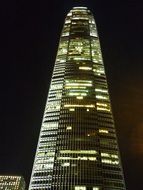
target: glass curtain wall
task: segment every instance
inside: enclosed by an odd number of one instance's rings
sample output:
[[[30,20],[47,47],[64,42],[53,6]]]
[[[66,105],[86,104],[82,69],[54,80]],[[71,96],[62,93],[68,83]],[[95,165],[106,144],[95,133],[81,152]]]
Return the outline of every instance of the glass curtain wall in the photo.
[[[107,83],[98,35],[96,25],[92,13],[85,7],[74,7],[67,15],[61,36],[55,64],[52,77],[43,119],[34,163],[30,183],[29,190],[125,190],[125,187],[118,146],[112,113]]]

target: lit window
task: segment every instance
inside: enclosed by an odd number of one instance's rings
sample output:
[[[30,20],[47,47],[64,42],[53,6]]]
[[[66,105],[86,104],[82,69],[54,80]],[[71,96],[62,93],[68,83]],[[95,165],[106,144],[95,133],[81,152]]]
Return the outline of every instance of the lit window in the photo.
[[[91,161],[96,161],[98,159],[95,157],[89,157],[87,158]]]
[[[50,90],[61,89],[63,88],[63,84],[52,84],[50,88]]]
[[[108,91],[104,89],[100,89],[98,88],[94,90],[97,92],[107,93]]]
[[[78,96],[75,98],[79,99],[83,99],[83,96]]]
[[[97,63],[101,63],[102,62],[102,58],[100,48],[99,40],[92,39],[91,43],[92,53],[92,58],[93,62]]]
[[[93,150],[61,150],[60,153],[63,154],[97,154],[97,151]]]
[[[75,109],[74,108],[70,108],[69,111],[75,111]]]
[[[88,94],[86,93],[74,92],[69,92],[68,95],[71,96],[77,96],[81,95],[82,96],[86,96]]]
[[[50,112],[55,111],[59,111],[60,109],[61,104],[60,101],[54,101],[50,102],[47,104],[46,111]]]
[[[60,93],[56,93],[56,98],[61,98],[62,96],[62,92]]]
[[[91,19],[89,21],[90,24],[95,24],[95,22],[93,18],[91,16]]]
[[[102,159],[101,162],[104,163],[109,164],[118,165],[119,163],[120,162],[116,160],[114,161],[110,159]]]
[[[110,154],[106,153],[101,153],[101,156],[104,157],[110,157]]]
[[[108,107],[108,105],[103,103],[98,103],[97,101],[96,105],[99,106],[104,107]]]
[[[75,186],[75,190],[86,190],[86,186]]]
[[[67,89],[86,89],[86,87],[84,86],[68,86],[68,85],[64,87]]]
[[[67,53],[67,49],[66,48],[62,48],[62,49],[58,51],[58,55],[62,55]]]
[[[63,77],[61,78],[56,78],[52,79],[52,82],[57,82],[61,81],[61,82],[65,79]],[[65,65],[64,63],[62,67],[66,66]],[[59,68],[59,63],[58,66]],[[61,63],[60,65],[62,65]]]
[[[76,80],[67,80],[64,82],[69,83],[73,83],[71,82],[78,83],[90,83],[91,85],[92,81],[90,80],[78,80],[74,79]]]
[[[66,162],[67,163],[62,163],[62,166],[65,167],[71,166],[70,165],[70,163]]]
[[[90,58],[88,57],[72,57],[71,60],[90,60]]]
[[[109,133],[108,130],[103,129],[99,129],[99,133],[104,133],[108,134]]]
[[[69,48],[69,52],[68,59],[71,60],[90,60],[90,44],[89,40],[80,38],[76,39],[71,39],[70,41]]]
[[[80,93],[78,92],[83,93],[88,92],[88,90],[86,89],[69,89],[70,92],[77,92]]]
[[[72,13],[70,12],[66,15],[68,16],[72,16]]]
[[[55,156],[55,152],[47,152],[49,153],[42,152],[38,152],[37,155],[37,157],[44,157],[45,155],[50,156]]]
[[[92,70],[96,73],[102,74],[106,74],[105,73],[103,69],[94,69]]]
[[[57,138],[53,137],[49,137],[47,138],[42,138],[40,139],[40,143],[49,142],[51,143],[52,140],[53,142],[57,140]]]
[[[80,66],[79,69],[82,70],[92,70],[92,67],[86,67]]]
[[[71,160],[71,157],[57,157],[57,160]]]
[[[54,71],[53,76],[54,77],[64,76],[64,71],[60,72],[57,72],[55,73]]]
[[[43,123],[42,125],[42,129],[46,129],[45,130],[49,129],[49,130],[53,129],[57,129],[58,127],[58,122],[50,122],[46,123]]]
[[[51,131],[47,130],[43,132],[41,132],[41,135],[56,135],[57,133],[57,131]]]
[[[38,162],[40,164],[45,163],[54,162],[54,157],[50,157],[45,160],[41,159],[37,159],[36,161],[36,165]]]
[[[72,130],[72,127],[71,126],[67,126],[66,130]]]
[[[99,107],[97,107],[97,110],[102,111],[110,112],[110,109]]]
[[[67,19],[66,18],[65,24],[67,24],[71,23],[71,20]]]
[[[74,48],[77,50],[80,54],[83,50],[83,47],[78,46]],[[78,44],[81,45],[83,44]]]
[[[72,18],[72,20],[79,20],[83,19],[84,20],[88,20],[88,18],[86,17],[77,16],[77,17]]]
[[[66,57],[59,57],[55,60],[59,63],[63,63],[66,62]]]
[[[96,95],[96,98],[99,99],[107,99],[105,100],[109,99],[105,96]]]
[[[65,106],[64,104],[64,108],[75,107],[82,107],[91,108],[95,108],[95,105],[91,104],[92,105],[79,105],[81,104],[74,105],[70,104],[66,104]]]
[[[60,55],[64,55],[67,54],[68,41],[63,40],[63,41],[60,42],[60,45],[58,49],[58,56]],[[63,29],[66,30],[70,28],[68,27],[69,28],[66,27]]]
[[[37,170],[48,169],[52,168],[50,169],[52,169],[54,165],[54,164],[55,163],[51,164],[47,163],[49,164],[38,164],[33,167]]]
[[[114,158],[118,159],[118,155],[113,155],[112,153],[111,157]]]
[[[93,187],[93,190],[100,190],[100,188],[98,187]]]
[[[70,24],[66,24],[72,22],[70,20],[66,20],[66,23],[64,27],[62,32],[62,36],[69,36],[70,28]],[[65,45],[68,45],[64,43],[63,47],[64,46],[65,48]],[[63,40],[63,42],[64,42],[64,41]],[[66,42],[67,42],[67,41],[66,40]],[[67,46],[66,47],[67,49]],[[66,53],[67,53],[67,52],[66,51]]]
[[[64,32],[66,33],[62,33],[62,36],[69,36],[69,32]]]
[[[97,37],[97,31],[95,27],[95,25],[90,24],[90,35],[96,37]],[[92,21],[93,23],[95,22],[93,21]]]
[[[88,83],[70,83],[66,84],[66,86],[92,86],[92,84]]]
[[[104,153],[102,151],[101,156],[104,157],[108,157],[116,159],[118,159],[118,155],[116,154]]]

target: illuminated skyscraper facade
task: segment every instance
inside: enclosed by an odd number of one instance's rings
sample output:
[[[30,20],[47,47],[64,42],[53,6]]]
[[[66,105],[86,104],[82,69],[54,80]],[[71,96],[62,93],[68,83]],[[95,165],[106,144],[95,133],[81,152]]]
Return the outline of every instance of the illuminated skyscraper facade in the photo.
[[[113,190],[125,190],[125,186],[118,147],[116,135],[112,114],[106,78],[96,26],[92,13],[85,7],[74,7],[67,15],[61,36],[55,64],[49,92],[44,114],[40,135],[30,182],[29,190]]]
[[[25,190],[25,182],[23,177],[21,176],[9,176],[5,175],[7,176],[0,176],[0,190]]]

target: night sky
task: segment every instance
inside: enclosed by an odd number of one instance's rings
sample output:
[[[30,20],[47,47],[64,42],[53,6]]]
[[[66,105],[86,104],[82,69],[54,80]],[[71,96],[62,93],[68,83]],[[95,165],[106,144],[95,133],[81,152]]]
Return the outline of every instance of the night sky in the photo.
[[[5,52],[3,66],[5,71],[2,75],[1,100],[1,113],[0,154],[0,174],[14,174],[23,175],[28,186],[30,177],[42,119],[51,77],[60,36],[65,17],[69,10],[74,6],[87,6],[93,13],[95,18],[99,33],[103,56],[109,87],[113,111],[121,154],[125,177],[126,185],[128,190],[143,190],[143,95],[143,2],[136,0],[113,1],[107,0],[73,0],[53,0],[39,1],[33,0],[29,1],[21,0],[16,7],[16,20],[13,21],[10,14],[8,15],[10,26],[6,34],[7,38],[7,42],[3,49]],[[17,28],[13,30],[15,23]]]

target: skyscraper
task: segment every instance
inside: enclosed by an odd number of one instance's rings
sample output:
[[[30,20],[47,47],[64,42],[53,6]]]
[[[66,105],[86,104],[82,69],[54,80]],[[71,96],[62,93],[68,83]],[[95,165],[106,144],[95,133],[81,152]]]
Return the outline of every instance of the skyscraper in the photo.
[[[23,177],[21,176],[13,176],[3,175],[5,176],[0,176],[0,190],[25,190],[25,182]]]
[[[37,149],[30,183],[29,190],[115,190],[125,190],[125,187],[118,146],[112,113],[106,77],[103,63],[98,35],[95,22],[92,13],[85,7],[75,7],[67,14],[61,36],[58,50],[47,101],[46,105]]]

